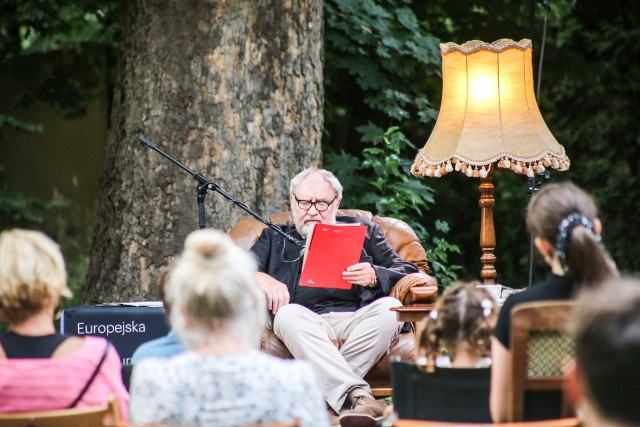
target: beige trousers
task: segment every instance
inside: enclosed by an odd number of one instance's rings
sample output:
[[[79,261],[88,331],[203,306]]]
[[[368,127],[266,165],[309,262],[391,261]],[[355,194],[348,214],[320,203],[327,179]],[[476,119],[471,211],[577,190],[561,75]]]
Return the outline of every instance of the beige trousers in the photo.
[[[295,358],[308,361],[315,371],[325,398],[331,408],[339,413],[350,391],[358,386],[370,392],[369,386],[363,379],[364,375],[386,352],[401,329],[403,323],[396,320],[396,314],[388,309],[402,305],[399,300],[389,297],[383,297],[354,312],[332,312],[320,315],[298,304],[287,304],[278,311],[273,321],[274,334],[283,342]],[[337,340],[344,344],[339,348],[333,343]]]

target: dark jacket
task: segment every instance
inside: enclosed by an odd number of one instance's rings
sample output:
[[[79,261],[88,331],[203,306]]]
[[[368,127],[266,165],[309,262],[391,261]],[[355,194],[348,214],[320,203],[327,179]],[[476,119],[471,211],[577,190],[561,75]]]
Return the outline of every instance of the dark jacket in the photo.
[[[301,254],[301,248],[290,243],[270,228],[265,228],[257,242],[251,249],[258,263],[258,271],[266,273],[287,285],[291,298],[290,302],[300,304],[319,314],[335,311],[354,311],[383,296],[388,296],[395,283],[409,273],[418,272],[418,268],[413,264],[404,261],[390,245],[377,224],[356,217],[338,216],[337,223],[357,223],[368,226],[360,262],[370,262],[376,271],[377,283],[375,287],[363,287],[355,284],[348,290],[317,288],[298,286],[301,273],[303,258]],[[284,232],[297,238],[301,238],[293,225],[289,226],[281,226]]]

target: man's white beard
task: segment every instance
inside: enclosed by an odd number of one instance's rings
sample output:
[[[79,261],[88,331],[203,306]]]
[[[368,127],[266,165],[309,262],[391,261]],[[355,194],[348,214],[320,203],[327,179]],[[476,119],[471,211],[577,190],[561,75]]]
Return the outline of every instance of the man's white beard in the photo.
[[[312,218],[309,218],[305,217],[303,220],[301,225],[297,225],[296,227],[299,234],[304,238],[306,238],[310,231],[312,226],[313,226],[317,223],[314,223],[304,222]]]
[[[318,215],[316,216],[305,216],[299,225],[296,221],[296,228],[299,234],[304,238],[306,238],[308,234],[311,229],[311,227],[319,223],[322,223],[322,217]],[[335,224],[336,220],[335,215],[332,217],[327,219],[326,224]],[[311,220],[318,221],[313,223],[305,222]]]

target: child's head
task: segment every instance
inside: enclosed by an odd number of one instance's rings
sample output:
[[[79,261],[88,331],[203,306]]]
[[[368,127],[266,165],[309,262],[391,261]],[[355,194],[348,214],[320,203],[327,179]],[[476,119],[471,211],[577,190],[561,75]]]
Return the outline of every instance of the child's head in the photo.
[[[527,210],[527,227],[536,237],[536,243],[543,256],[557,256],[565,273],[573,278],[580,286],[597,284],[611,277],[617,276],[616,269],[601,243],[600,232],[601,226],[597,216],[596,204],[591,196],[583,190],[569,182],[545,185],[531,200]],[[549,246],[546,255],[538,244],[538,239],[545,241]]]
[[[490,338],[496,317],[496,305],[494,299],[485,289],[476,287],[477,283],[453,283],[445,291],[443,295],[427,318],[417,338],[418,342],[418,356],[426,356],[428,360],[432,360],[444,351],[454,360],[457,349],[465,348],[467,352],[479,357],[485,357],[490,355]]]

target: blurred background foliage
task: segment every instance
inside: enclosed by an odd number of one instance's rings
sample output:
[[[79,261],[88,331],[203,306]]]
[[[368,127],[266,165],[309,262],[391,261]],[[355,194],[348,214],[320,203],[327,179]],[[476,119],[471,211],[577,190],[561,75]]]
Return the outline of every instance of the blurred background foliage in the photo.
[[[467,0],[364,0],[356,2],[325,0],[325,133],[323,143],[326,167],[335,170],[347,188],[344,207],[357,207],[404,219],[419,233],[429,253],[432,266],[441,284],[456,278],[477,279],[480,271],[478,181],[455,172],[439,179],[413,177],[408,170],[418,149],[423,145],[432,130],[440,104],[441,78],[439,43],[478,39],[490,42],[501,38],[534,39],[534,71],[538,77],[543,9],[536,2],[532,21],[529,4],[520,0],[483,1]],[[604,241],[621,269],[636,272],[640,270],[640,225],[633,219],[640,211],[640,188],[637,178],[640,167],[640,85],[638,1],[551,0],[541,81],[540,108],[545,121],[572,161],[570,172],[552,174],[550,181],[570,179],[596,196],[604,225]],[[27,110],[41,102],[61,110],[67,120],[83,116],[89,103],[96,100],[109,104],[118,49],[123,4],[122,0],[0,0],[0,80],[20,82],[20,91],[0,113],[0,144],[12,144],[6,137],[7,130],[48,135],[40,122],[23,120],[14,112]],[[7,178],[0,173],[0,228],[23,226],[45,230],[60,242],[68,262],[71,287],[78,290],[87,267],[91,228],[67,199],[41,200],[12,189]],[[497,258],[498,282],[516,288],[527,284],[530,239],[523,224],[529,189],[525,177],[500,171],[495,175]],[[538,260],[535,279],[540,279],[546,270]]]
[[[542,71],[538,77],[544,10],[536,1],[532,16],[529,2],[512,0],[498,1],[408,1],[363,2],[361,7],[345,6],[338,0],[326,0],[325,84],[326,112],[324,151],[329,164],[344,151],[364,163],[367,140],[362,128],[370,122],[382,129],[397,127],[417,148],[404,147],[401,157],[411,161],[427,139],[434,125],[441,94],[440,56],[436,43],[452,41],[460,44],[475,39],[491,42],[501,38],[532,39],[534,47],[534,72],[540,80],[539,106],[546,123],[558,141],[563,144],[572,162],[571,170],[563,173],[552,171],[549,182],[570,179],[594,195],[599,205],[604,226],[603,238],[620,269],[631,273],[640,271],[640,225],[632,218],[640,212],[640,186],[638,180],[640,128],[637,112],[640,106],[640,83],[638,2],[615,1],[605,4],[592,0],[551,0]],[[434,201],[428,209],[412,215],[428,229],[434,230],[438,220],[448,224],[447,242],[459,246],[460,252],[452,251],[447,259],[450,266],[463,266],[457,273],[462,279],[477,279],[481,270],[479,240],[480,219],[478,181],[456,172],[441,178],[408,178],[422,181],[430,190]],[[496,246],[498,283],[520,288],[528,283],[530,239],[525,227],[526,207],[530,192],[526,177],[499,170],[494,179]],[[541,279],[548,269],[536,256],[533,281]],[[405,100],[399,114],[397,99]],[[336,168],[339,175],[347,168]]]

